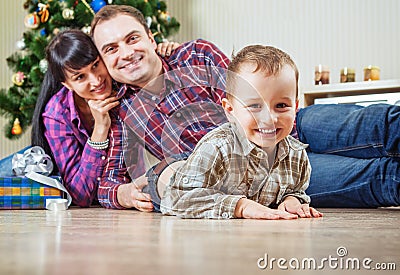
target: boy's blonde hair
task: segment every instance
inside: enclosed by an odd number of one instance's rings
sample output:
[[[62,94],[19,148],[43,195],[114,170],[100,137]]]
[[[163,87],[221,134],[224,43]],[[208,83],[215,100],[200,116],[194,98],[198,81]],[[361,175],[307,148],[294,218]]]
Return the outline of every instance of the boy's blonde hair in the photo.
[[[227,81],[227,91],[226,98],[231,99],[235,89],[235,83],[239,76],[242,64],[252,64],[256,65],[254,73],[258,71],[264,72],[268,76],[278,74],[282,69],[284,65],[289,65],[295,71],[296,85],[296,100],[298,96],[298,82],[299,74],[297,66],[289,55],[281,50],[271,46],[255,45],[251,45],[245,47],[236,54],[232,56],[232,60],[228,66]]]

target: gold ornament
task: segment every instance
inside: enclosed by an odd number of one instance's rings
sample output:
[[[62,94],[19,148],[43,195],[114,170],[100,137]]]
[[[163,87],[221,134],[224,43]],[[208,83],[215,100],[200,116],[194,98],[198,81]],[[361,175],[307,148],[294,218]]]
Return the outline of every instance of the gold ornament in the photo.
[[[14,121],[13,126],[11,130],[11,133],[14,135],[20,135],[22,133],[22,129],[20,125],[20,122],[18,118],[17,117]]]
[[[20,86],[22,86],[23,85],[25,76],[23,72],[19,72],[15,73],[12,77],[12,81],[15,85]]]
[[[35,29],[39,26],[40,22],[40,20],[37,14],[36,13],[32,13],[25,16],[24,23],[26,27],[31,29]]]
[[[74,11],[71,9],[67,8],[63,10],[62,13],[63,18],[67,20],[73,20],[74,18]]]
[[[43,23],[47,22],[49,18],[49,11],[46,9],[50,6],[47,4],[47,5],[42,3],[38,3],[39,10],[38,14],[40,17],[40,21]]]
[[[161,20],[168,23],[171,21],[171,17],[168,12],[161,12],[159,15],[160,20]]]
[[[85,33],[89,35],[91,30],[91,26],[85,26],[80,29]]]

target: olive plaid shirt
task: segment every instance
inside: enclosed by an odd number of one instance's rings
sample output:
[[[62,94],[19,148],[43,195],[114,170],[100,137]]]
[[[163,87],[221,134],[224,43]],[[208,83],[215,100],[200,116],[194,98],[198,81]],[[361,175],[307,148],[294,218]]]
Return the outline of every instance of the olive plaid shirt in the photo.
[[[208,218],[221,219],[233,218],[236,205],[239,199],[246,197],[266,206],[275,206],[282,202],[287,196],[295,196],[303,203],[310,203],[310,198],[304,193],[309,183],[311,168],[305,149],[306,145],[290,136],[288,136],[278,144],[275,161],[271,169],[268,168],[268,158],[266,153],[241,134],[233,123],[226,123],[210,132],[199,142],[193,152],[183,166],[176,171],[165,191],[161,203],[161,210],[163,214],[174,215],[184,218]]]

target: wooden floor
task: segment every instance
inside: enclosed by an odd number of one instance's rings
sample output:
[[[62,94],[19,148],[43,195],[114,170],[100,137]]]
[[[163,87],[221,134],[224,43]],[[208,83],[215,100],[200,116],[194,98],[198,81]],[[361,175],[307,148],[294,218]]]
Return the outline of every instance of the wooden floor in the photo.
[[[149,213],[142,213],[132,210],[108,210],[100,208],[83,209],[73,208],[66,211],[32,210],[0,210],[0,274],[108,274],[112,275],[128,274],[273,274],[398,274],[400,267],[400,208],[390,208],[366,210],[346,209],[319,209],[325,213],[325,218],[284,221],[230,220],[186,220]],[[375,266],[393,270],[376,271]],[[362,265],[364,260],[364,265],[372,270],[366,270]],[[300,270],[295,269],[298,262]]]

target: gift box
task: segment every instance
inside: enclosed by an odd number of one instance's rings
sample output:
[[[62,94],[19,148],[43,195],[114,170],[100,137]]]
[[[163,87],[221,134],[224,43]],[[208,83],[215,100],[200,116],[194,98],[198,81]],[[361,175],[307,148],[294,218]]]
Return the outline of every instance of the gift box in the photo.
[[[0,209],[46,209],[46,199],[58,199],[63,198],[63,191],[56,188],[38,182],[24,176],[14,176],[12,177],[0,177]],[[51,177],[61,182],[60,177],[56,176]]]

